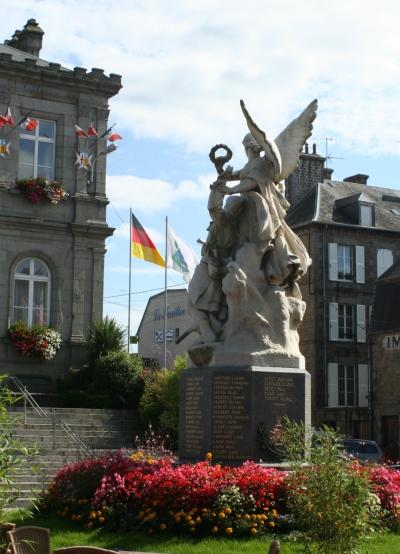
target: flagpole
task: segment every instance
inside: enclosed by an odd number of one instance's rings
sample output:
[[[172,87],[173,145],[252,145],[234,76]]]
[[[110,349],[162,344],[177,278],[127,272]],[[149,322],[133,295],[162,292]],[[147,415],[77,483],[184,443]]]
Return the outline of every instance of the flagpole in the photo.
[[[165,280],[164,301],[165,299],[164,308],[164,367],[167,368],[167,309],[168,305],[167,300],[167,255],[168,233],[168,216],[166,216],[165,221],[165,258],[164,256],[165,262]]]
[[[129,283],[128,306],[128,337],[127,346],[128,354],[130,351],[130,330],[131,310],[131,264],[132,254],[131,252],[132,248],[131,244],[132,240],[132,210],[130,207],[129,218]]]

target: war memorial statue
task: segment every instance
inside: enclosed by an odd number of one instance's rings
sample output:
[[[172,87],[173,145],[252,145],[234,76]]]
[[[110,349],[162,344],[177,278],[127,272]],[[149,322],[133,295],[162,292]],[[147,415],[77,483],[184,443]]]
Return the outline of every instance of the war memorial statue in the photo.
[[[248,459],[272,460],[276,454],[270,436],[283,415],[310,423],[310,376],[305,370],[305,361],[299,350],[298,330],[306,309],[297,281],[306,273],[311,262],[305,246],[284,220],[289,205],[284,195],[284,182],[296,168],[300,151],[312,132],[312,123],[316,116],[317,104],[315,100],[273,140],[254,122],[242,100],[241,106],[249,131],[242,141],[249,162],[240,170],[235,171],[229,166],[223,167],[233,156],[230,148],[222,144],[214,146],[209,155],[219,175],[210,188],[208,208],[211,219],[207,238],[202,247],[202,256],[188,288],[189,304],[197,337],[189,348],[189,354],[193,367],[184,372],[181,381],[180,422],[180,458],[190,460],[201,458],[204,452],[211,451],[219,460],[235,463]],[[225,156],[215,155],[222,150],[226,152]],[[238,180],[235,186],[227,185]]]

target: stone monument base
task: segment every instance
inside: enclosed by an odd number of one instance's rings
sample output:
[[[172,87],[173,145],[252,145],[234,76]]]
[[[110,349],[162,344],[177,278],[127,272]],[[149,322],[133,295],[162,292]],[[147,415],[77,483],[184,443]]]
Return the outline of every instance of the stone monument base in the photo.
[[[310,374],[303,368],[290,368],[247,366],[206,367],[187,369],[182,373],[180,387],[179,452],[180,461],[194,462],[204,460],[206,452],[213,452],[213,461],[231,464],[239,464],[246,460],[269,462],[277,462],[278,455],[270,434],[284,416],[296,421],[302,421],[309,425],[311,421],[311,397]]]

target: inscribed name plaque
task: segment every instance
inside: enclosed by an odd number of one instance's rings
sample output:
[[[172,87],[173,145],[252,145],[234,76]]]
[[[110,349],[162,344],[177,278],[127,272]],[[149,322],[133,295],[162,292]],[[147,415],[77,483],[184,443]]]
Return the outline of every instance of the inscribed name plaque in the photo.
[[[184,370],[181,377],[179,437],[179,453],[181,461],[190,461],[203,460],[206,453],[212,451],[214,461],[237,464],[247,459],[269,461],[276,461],[274,452],[269,443],[270,433],[285,415],[294,420],[310,424],[310,376],[305,370],[292,368],[267,368],[246,366],[233,369],[217,367]]]
[[[228,373],[214,374],[212,389],[213,396],[212,411],[212,453],[218,459],[241,460],[246,457],[249,447],[249,441],[251,426],[250,408],[251,396],[251,378],[250,374],[234,372]]]

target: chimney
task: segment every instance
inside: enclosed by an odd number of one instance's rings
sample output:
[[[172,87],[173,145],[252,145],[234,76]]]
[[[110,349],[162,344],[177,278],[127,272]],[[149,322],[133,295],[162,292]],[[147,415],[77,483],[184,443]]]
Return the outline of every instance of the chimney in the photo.
[[[324,168],[325,158],[317,153],[316,143],[312,144],[312,151],[310,154],[307,142],[305,145],[304,151],[300,153],[298,165],[296,169],[286,181],[286,198],[293,207],[295,205],[300,201],[319,183],[322,183],[324,179]]]
[[[23,29],[19,32],[18,39],[18,44],[17,48],[22,51],[38,57],[42,46],[42,40],[44,33],[42,29],[39,26],[35,19],[29,19]]]
[[[324,180],[331,180],[334,170],[326,167],[323,171]]]
[[[367,183],[369,176],[364,174],[357,174],[343,179],[344,182],[358,183],[360,184],[367,185]]]

